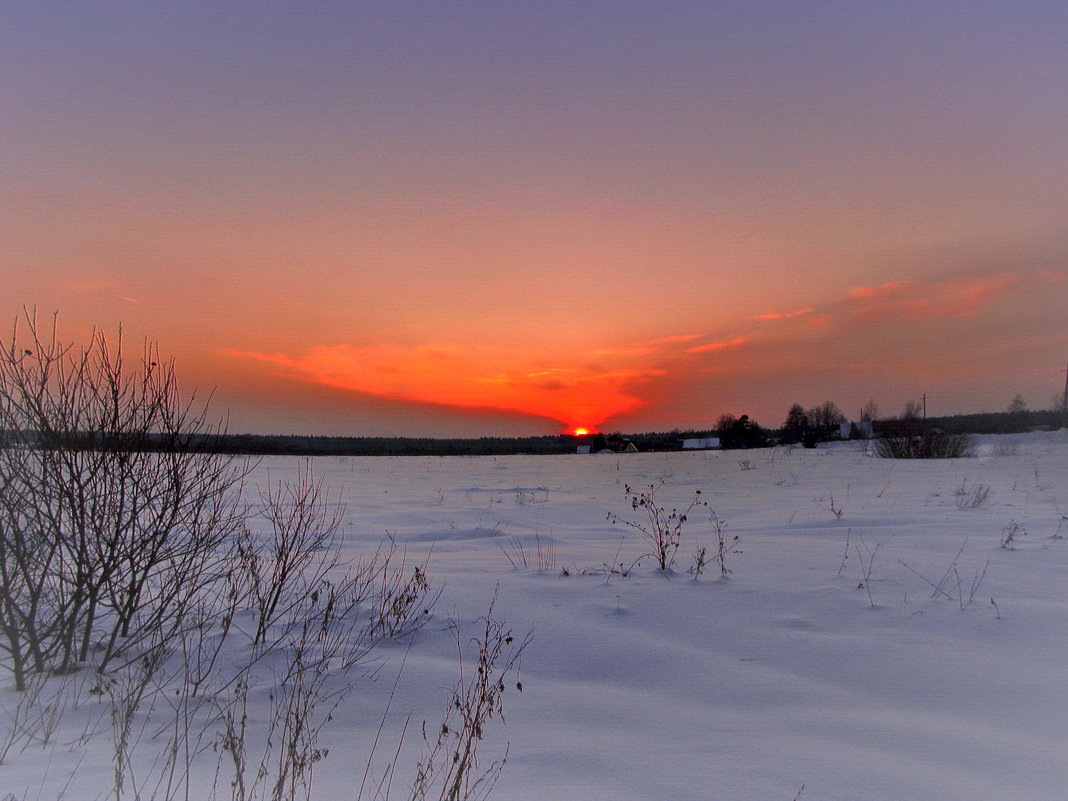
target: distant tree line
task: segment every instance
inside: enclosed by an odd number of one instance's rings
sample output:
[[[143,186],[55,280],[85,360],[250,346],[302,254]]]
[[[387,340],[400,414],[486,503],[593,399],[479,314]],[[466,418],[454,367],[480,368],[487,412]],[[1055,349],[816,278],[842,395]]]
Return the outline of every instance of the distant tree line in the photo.
[[[216,432],[178,437],[151,435],[132,441],[122,433],[66,432],[61,443],[55,434],[37,438],[19,431],[17,441],[39,447],[91,451],[144,451],[268,455],[345,456],[485,456],[523,454],[540,455],[572,454],[583,444],[595,452],[603,448],[621,450],[620,443],[632,443],[640,451],[681,451],[684,439],[717,437],[724,449],[758,448],[774,444],[803,444],[809,447],[840,438],[840,425],[848,419],[831,400],[809,408],[792,403],[780,429],[763,428],[747,415],[723,414],[712,428],[633,433],[594,434],[579,436],[565,434],[528,437],[439,438],[423,437],[348,437],[305,435],[233,434]],[[862,411],[861,420],[872,421],[874,436],[898,436],[903,432],[936,428],[951,434],[1013,433],[1039,428],[1055,428],[1061,424],[1061,410],[1029,410],[1017,395],[1007,411],[923,418],[921,404],[910,402],[901,416],[879,419],[877,406],[871,400]],[[14,432],[0,430],[0,446],[15,439]]]
[[[874,400],[870,400],[861,410],[860,420],[869,424],[872,437],[916,436],[934,430],[950,434],[994,434],[1017,433],[1040,429],[1056,428],[1063,424],[1063,409],[1029,410],[1021,395],[1016,395],[1008,406],[1007,411],[933,417],[924,416],[922,403],[910,399],[899,416],[881,418]],[[847,418],[833,402],[827,400],[822,405],[805,410],[800,404],[793,404],[788,411],[786,419],[777,433],[777,441],[784,444],[800,443],[813,448],[817,443],[841,438],[841,424],[848,422]],[[850,434],[855,437],[864,436],[863,432],[854,427]]]
[[[1061,410],[1023,410],[1015,412],[982,413],[939,417],[930,417],[925,421],[930,425],[943,429],[948,433],[994,434],[1017,433],[1038,429],[1055,429],[1061,425],[1062,415]]]
[[[573,453],[576,446],[576,437],[569,435],[555,435],[519,438],[497,437],[465,438],[397,437],[343,437],[299,435],[228,434],[211,441],[202,443],[205,448],[219,449],[223,452],[262,455],[383,456],[459,456],[527,454],[547,455]],[[195,449],[198,443],[192,443],[191,447]]]

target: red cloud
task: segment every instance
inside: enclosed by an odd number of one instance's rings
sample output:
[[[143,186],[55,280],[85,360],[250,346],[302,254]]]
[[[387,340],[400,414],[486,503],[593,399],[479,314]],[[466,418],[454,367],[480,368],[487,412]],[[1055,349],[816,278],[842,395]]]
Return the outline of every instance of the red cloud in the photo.
[[[490,408],[522,412],[557,420],[569,426],[596,427],[615,415],[642,407],[645,402],[627,390],[631,382],[664,374],[662,370],[627,366],[606,369],[577,364],[533,369],[539,356],[492,348],[465,348],[449,345],[426,345],[415,348],[337,345],[312,347],[301,356],[230,350],[229,355],[272,364],[286,375],[310,382],[393,399],[422,402],[465,408]]]

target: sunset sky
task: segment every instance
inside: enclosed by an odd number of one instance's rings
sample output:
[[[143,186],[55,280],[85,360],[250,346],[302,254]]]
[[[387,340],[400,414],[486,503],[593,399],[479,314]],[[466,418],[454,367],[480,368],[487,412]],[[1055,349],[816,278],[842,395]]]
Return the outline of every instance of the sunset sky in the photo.
[[[59,315],[62,334],[78,340],[94,325],[152,339],[175,358],[183,388],[208,391],[233,432],[466,436],[558,433],[575,427],[632,432],[710,426],[727,411],[778,427],[791,404],[834,401],[854,418],[870,397],[889,416],[926,392],[929,414],[1002,410],[1020,393],[1031,408],[1048,408],[1065,383],[1068,308],[1068,3],[1056,2],[273,2],[6,2],[0,11],[0,320],[12,321],[24,305]]]

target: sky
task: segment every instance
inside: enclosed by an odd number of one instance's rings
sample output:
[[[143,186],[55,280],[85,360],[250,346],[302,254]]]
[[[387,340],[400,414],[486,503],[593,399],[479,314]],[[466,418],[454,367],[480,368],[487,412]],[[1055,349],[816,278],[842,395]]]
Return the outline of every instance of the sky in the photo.
[[[726,412],[778,427],[790,406],[834,401],[854,419],[870,398],[889,416],[925,394],[929,415],[1004,410],[1018,393],[1031,408],[1049,408],[1064,385],[1068,273],[1068,5],[1061,2],[314,2],[7,2],[0,7],[0,317],[12,323],[25,307],[58,317],[61,337],[81,342],[93,328],[156,341],[175,361],[183,390],[208,398],[233,432],[407,436],[504,436],[549,434],[578,429],[631,432],[711,427]]]

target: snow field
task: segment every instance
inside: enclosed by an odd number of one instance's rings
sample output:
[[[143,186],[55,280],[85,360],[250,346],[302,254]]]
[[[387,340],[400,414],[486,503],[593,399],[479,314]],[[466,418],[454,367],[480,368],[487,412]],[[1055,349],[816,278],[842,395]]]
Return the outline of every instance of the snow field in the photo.
[[[410,640],[389,643],[345,680],[351,687],[319,738],[330,754],[316,766],[313,799],[353,799],[388,702],[376,766],[392,754],[408,719],[393,796],[406,798],[404,782],[419,753],[419,723],[434,727],[458,674],[453,619],[471,636],[495,594],[494,612],[519,636],[534,631],[522,660],[523,692],[506,692],[504,726],[493,726],[482,746],[484,765],[511,749],[493,799],[717,799],[747,801],[802,798],[806,801],[1062,798],[1068,778],[1068,687],[1062,677],[1068,658],[1068,518],[1068,431],[980,439],[977,458],[911,462],[872,458],[858,442],[822,448],[607,456],[317,459],[313,469],[344,497],[346,557],[371,554],[387,534],[395,539],[410,566],[429,558],[429,578],[442,593],[431,622]],[[712,564],[697,581],[687,571],[698,546],[714,544],[707,518],[696,510],[685,524],[674,570],[662,575],[649,557],[622,575],[648,548],[638,532],[606,517],[636,518],[623,495],[625,486],[659,486],[656,498],[667,507],[685,507],[697,489],[740,542],[741,553],[728,556],[726,580]],[[75,749],[25,750],[0,765],[0,789],[23,801],[52,801],[77,767],[76,786],[62,798],[107,798],[110,753],[106,735]],[[293,459],[269,458],[257,470],[258,478],[297,470]],[[204,755],[203,798],[209,797],[216,756]],[[145,737],[138,758],[151,762],[152,738]],[[263,716],[261,695],[252,695],[251,716]],[[538,547],[553,569],[536,570]],[[515,569],[521,543],[530,565]]]

